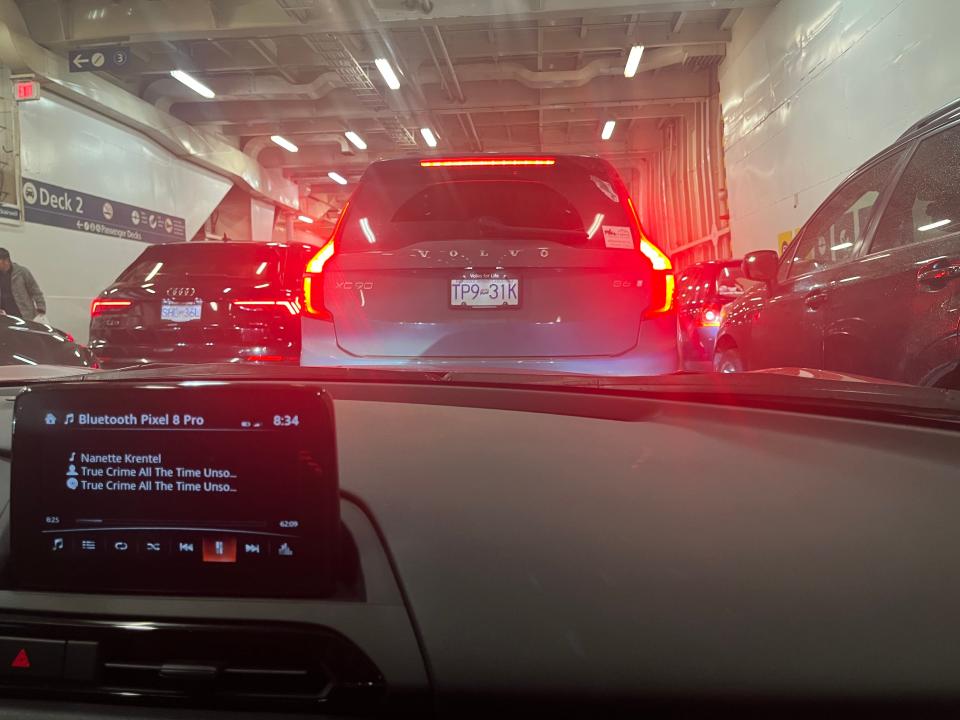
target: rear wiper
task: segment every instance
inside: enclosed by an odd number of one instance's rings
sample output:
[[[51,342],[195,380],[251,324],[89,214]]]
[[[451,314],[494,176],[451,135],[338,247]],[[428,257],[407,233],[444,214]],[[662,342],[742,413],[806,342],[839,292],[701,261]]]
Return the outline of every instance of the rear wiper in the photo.
[[[478,225],[485,229],[514,232],[518,234],[528,235],[533,234],[544,235],[552,237],[572,237],[579,240],[587,240],[586,232],[582,230],[551,228],[517,226],[505,224],[489,216],[482,216],[477,219]]]

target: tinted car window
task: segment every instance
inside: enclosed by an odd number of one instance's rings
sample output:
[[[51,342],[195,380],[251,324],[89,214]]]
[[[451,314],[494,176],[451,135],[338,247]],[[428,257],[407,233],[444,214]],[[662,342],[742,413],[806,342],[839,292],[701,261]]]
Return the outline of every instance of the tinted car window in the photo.
[[[725,298],[734,298],[738,297],[761,283],[746,278],[740,265],[734,266],[724,266],[719,272],[716,279],[716,293]]]
[[[690,268],[682,273],[679,277],[677,283],[677,303],[680,305],[687,305],[694,301],[696,293],[700,282],[701,268]]]
[[[280,255],[276,248],[251,243],[249,247],[234,245],[220,245],[213,243],[199,243],[192,245],[178,245],[156,246],[147,249],[119,278],[119,282],[142,283],[162,276],[211,276],[241,278],[270,278],[278,275],[280,264]]]
[[[879,162],[846,182],[837,193],[822,206],[805,227],[787,270],[788,278],[824,269],[848,260],[869,224],[876,203],[900,156],[896,154]]]
[[[537,241],[547,240],[582,247],[618,247],[617,240],[636,241],[626,209],[624,191],[603,163],[585,160],[583,165],[559,160],[554,167],[515,167],[424,168],[412,163],[387,163],[369,168],[349,205],[342,230],[340,251],[385,250],[420,242],[488,238]]]
[[[887,203],[872,244],[871,252],[886,250],[901,246],[935,239],[960,231],[960,127],[954,127],[931,137],[921,142]]]

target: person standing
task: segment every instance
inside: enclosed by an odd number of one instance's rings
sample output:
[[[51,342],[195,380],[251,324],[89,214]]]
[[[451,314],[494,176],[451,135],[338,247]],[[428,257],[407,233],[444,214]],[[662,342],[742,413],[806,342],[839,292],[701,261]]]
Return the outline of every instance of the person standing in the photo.
[[[32,321],[45,322],[46,306],[45,298],[38,284],[30,271],[25,267],[12,262],[9,251],[4,248],[0,248],[0,309],[6,314]]]

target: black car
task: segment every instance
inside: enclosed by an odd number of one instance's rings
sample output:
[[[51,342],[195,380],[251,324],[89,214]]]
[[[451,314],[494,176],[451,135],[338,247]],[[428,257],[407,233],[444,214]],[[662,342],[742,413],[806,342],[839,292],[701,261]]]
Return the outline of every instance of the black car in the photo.
[[[91,305],[90,345],[104,367],[119,367],[152,362],[266,362],[299,363],[300,350],[301,287],[304,267],[319,249],[312,245],[240,242],[196,242],[149,246]]]
[[[960,100],[912,126],[898,141],[860,167],[824,201],[780,257],[771,249],[748,254],[743,262],[746,276],[762,284],[726,309],[716,346],[714,368],[724,372],[788,366],[822,369],[915,384],[960,388],[958,329],[960,313]]]
[[[85,367],[94,368],[98,367],[95,357],[88,348],[75,342],[71,335],[45,324],[29,321],[10,315],[0,314],[0,366],[29,365],[51,365]]]
[[[692,265],[683,270],[678,276],[675,294],[675,304],[677,309],[678,343],[682,370],[699,371],[712,369],[715,342],[720,324],[722,308],[728,303],[737,299],[757,284],[744,276],[740,259],[702,262]]]

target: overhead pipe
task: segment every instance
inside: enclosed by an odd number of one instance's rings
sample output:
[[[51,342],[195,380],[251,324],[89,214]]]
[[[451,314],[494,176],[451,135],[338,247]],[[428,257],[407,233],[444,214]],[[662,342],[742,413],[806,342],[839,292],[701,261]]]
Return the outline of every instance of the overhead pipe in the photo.
[[[321,99],[334,90],[343,87],[343,82],[336,73],[328,72],[322,74],[311,82],[299,84],[290,82],[278,75],[219,75],[204,77],[203,83],[216,93],[216,98],[209,100],[204,100],[173,78],[164,78],[153,81],[144,90],[143,99],[166,111],[171,105],[182,102],[225,102],[241,100],[261,99],[265,100],[290,98],[313,99]]]
[[[338,146],[342,155],[355,155],[353,147],[342,133],[308,133],[290,136],[291,141],[300,146],[329,144]],[[257,136],[247,141],[243,146],[242,151],[256,159],[262,151],[268,148],[277,147],[268,136]]]
[[[447,47],[443,39],[442,34],[438,26],[434,25],[433,30],[450,73],[453,84],[456,91],[457,97],[460,103],[465,103],[465,97]]]
[[[453,96],[445,77],[441,70],[438,58],[427,33],[425,27],[421,25],[420,30],[425,43],[427,47],[435,69],[440,80],[441,88],[449,100],[453,100]]]
[[[578,70],[550,70],[542,71],[532,70],[518,63],[498,63],[494,65],[482,63],[459,64],[453,76],[459,101],[465,102],[460,81],[469,82],[512,80],[532,89],[545,89],[582,87],[598,77],[623,75],[623,60],[616,58],[602,58],[593,61]],[[698,46],[694,48],[677,47],[656,49],[646,53],[638,72],[646,72],[675,65],[681,65],[690,57],[708,54],[712,56],[724,56],[723,46]],[[428,66],[418,71],[418,81],[425,84],[446,82],[438,66],[432,69]]]

